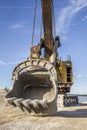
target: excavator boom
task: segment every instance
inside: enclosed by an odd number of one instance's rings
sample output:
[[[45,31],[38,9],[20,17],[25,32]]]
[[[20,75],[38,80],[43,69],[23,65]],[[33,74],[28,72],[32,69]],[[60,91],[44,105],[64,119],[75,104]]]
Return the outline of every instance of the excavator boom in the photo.
[[[42,4],[42,13],[43,23],[44,33],[44,37],[45,51],[45,57],[48,58],[51,56],[53,48],[53,30],[52,15],[52,1],[54,0],[41,0]]]

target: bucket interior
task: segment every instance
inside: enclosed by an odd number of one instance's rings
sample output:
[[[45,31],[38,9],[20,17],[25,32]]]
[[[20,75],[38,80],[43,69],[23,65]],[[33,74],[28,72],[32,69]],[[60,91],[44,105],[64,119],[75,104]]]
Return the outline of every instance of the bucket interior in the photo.
[[[54,88],[53,83],[50,79],[50,75],[49,72],[46,71],[46,72],[41,71],[39,72],[32,73],[28,72],[24,72],[19,75],[17,80],[14,82],[12,91],[8,94],[10,98],[11,97],[14,97],[27,99],[31,99],[33,100],[38,99],[42,100],[45,99],[49,100],[53,98],[54,94]]]

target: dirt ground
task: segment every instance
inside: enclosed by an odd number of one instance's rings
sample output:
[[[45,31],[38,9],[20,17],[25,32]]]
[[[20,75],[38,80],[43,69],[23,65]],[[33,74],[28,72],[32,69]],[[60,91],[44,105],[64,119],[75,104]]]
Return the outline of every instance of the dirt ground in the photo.
[[[6,104],[4,100],[4,96],[5,94],[4,92],[0,92],[0,130],[87,130],[87,103],[80,104],[77,106],[71,107],[59,108],[59,109],[56,115],[52,116],[42,117],[36,117],[30,116],[28,112],[24,113],[17,108],[13,108],[13,107]]]

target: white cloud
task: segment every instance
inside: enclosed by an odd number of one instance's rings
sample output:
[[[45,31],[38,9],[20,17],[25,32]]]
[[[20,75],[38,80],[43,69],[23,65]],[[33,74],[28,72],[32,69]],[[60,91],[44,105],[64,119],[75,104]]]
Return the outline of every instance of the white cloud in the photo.
[[[20,63],[18,62],[14,61],[16,62],[9,62],[5,64],[7,65],[14,65]]]
[[[83,17],[85,18],[82,18],[81,22],[83,22],[87,20],[87,16]]]
[[[0,64],[2,65],[6,65],[6,63],[0,60]]]
[[[8,28],[13,29],[23,28],[25,26],[22,24],[16,24],[12,25]]]
[[[7,63],[1,60],[0,59],[0,64],[4,66],[10,65],[14,65],[19,63],[15,61],[16,62],[9,62]]]
[[[57,32],[60,36],[61,33],[61,35],[65,35],[67,32],[72,20],[77,13],[82,9],[86,7],[87,7],[87,0],[69,0],[69,4],[65,7],[61,9],[60,14],[58,11],[58,18],[56,24],[57,24],[57,28],[58,28]]]
[[[82,78],[87,78],[87,74],[76,74],[75,76],[77,79]]]

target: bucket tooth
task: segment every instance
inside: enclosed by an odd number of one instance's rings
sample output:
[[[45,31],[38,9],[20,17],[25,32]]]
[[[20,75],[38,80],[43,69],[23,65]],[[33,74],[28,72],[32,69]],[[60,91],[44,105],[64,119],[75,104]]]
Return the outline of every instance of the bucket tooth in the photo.
[[[31,113],[31,109],[29,105],[29,101],[31,100],[28,99],[23,101],[22,100],[23,107],[30,113]]]
[[[15,97],[11,97],[13,98],[9,98],[8,97],[7,102],[15,107],[17,106],[15,105],[14,100],[18,99]]]
[[[40,113],[41,112],[39,107],[38,102],[39,101],[35,100],[33,101],[32,102],[32,103],[36,113]]]
[[[41,100],[40,103],[41,109],[42,107],[44,111],[48,111],[47,101],[45,100]]]
[[[23,98],[18,98],[20,99],[17,99],[13,101],[15,105],[21,109],[23,111],[24,111],[22,103]]]
[[[38,105],[40,109],[41,112],[44,113],[44,108],[40,102],[39,101]]]
[[[29,105],[31,109],[32,110],[36,113],[38,113],[38,110],[34,107],[34,103],[30,103]]]

